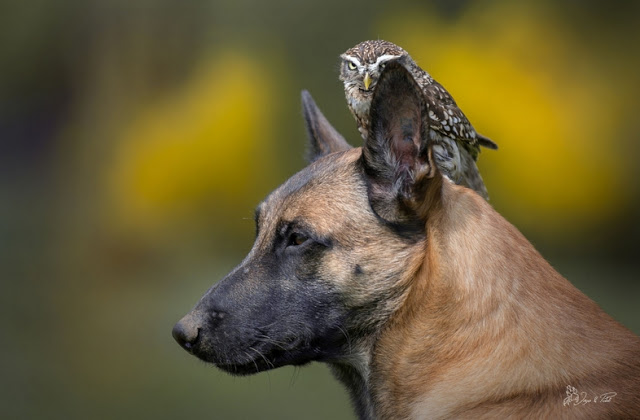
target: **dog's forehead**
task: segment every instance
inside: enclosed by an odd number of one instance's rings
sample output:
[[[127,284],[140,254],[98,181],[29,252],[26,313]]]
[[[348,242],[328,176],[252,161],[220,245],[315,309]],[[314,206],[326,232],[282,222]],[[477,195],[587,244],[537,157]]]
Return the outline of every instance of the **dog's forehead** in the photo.
[[[366,186],[360,174],[358,160],[361,155],[361,148],[356,148],[344,152],[332,154],[319,159],[290,178],[267,197],[260,207],[260,211],[265,213],[266,218],[273,220],[277,219],[290,221],[296,219],[303,218],[311,221],[320,230],[329,230],[329,222],[337,222],[336,218],[354,217],[354,213],[363,211],[363,207],[368,208],[367,204]]]

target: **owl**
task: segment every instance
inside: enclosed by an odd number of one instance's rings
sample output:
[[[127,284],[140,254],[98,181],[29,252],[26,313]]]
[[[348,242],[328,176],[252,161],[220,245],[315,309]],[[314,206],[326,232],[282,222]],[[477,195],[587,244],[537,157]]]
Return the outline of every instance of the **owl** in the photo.
[[[343,82],[348,107],[357,121],[358,129],[365,140],[369,129],[369,110],[376,83],[385,65],[391,60],[396,60],[408,70],[422,89],[428,109],[429,127],[429,136],[432,143],[436,163],[442,173],[454,182],[473,189],[488,200],[488,193],[475,162],[480,152],[480,146],[497,150],[497,145],[489,139],[477,133],[449,93],[425,71],[419,67],[406,51],[393,43],[381,40],[363,41],[340,56],[342,60],[339,79]]]

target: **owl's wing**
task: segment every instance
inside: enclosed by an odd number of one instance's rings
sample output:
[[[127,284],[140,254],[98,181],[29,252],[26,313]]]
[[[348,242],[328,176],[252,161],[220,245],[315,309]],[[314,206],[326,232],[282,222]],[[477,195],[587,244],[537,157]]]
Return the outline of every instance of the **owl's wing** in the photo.
[[[479,145],[493,149],[497,149],[497,145],[485,136],[478,135],[473,127],[468,120],[451,95],[436,81],[431,79],[430,83],[423,84],[423,89],[429,110],[431,129],[444,136],[453,137],[470,152],[475,160],[479,152]]]

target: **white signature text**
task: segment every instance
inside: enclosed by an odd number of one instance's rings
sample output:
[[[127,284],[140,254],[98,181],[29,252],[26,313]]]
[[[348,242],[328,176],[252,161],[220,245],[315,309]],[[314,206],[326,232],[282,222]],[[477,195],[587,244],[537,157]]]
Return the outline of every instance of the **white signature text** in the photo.
[[[588,395],[587,392],[580,392],[574,387],[570,385],[567,385],[566,392],[567,396],[563,401],[563,406],[575,406],[582,405],[590,403],[608,403],[618,394],[615,392],[610,392],[604,393],[600,395]],[[590,399],[587,397],[593,397]]]

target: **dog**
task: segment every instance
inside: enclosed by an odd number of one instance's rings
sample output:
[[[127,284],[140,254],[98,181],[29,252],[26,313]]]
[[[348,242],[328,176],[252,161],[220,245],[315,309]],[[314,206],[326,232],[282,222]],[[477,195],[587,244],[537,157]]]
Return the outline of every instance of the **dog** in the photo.
[[[551,267],[522,234],[473,191],[453,183],[437,170],[427,136],[428,110],[418,85],[401,65],[390,62],[383,72],[371,104],[371,132],[362,147],[352,148],[324,117],[309,94],[303,91],[303,108],[310,140],[310,164],[285,182],[258,205],[255,215],[257,230],[254,246],[243,261],[204,295],[196,305],[173,329],[173,336],[186,351],[234,375],[247,375],[287,365],[302,365],[315,360],[326,363],[348,390],[360,419],[529,418],[640,418],[640,339],[600,309]]]

